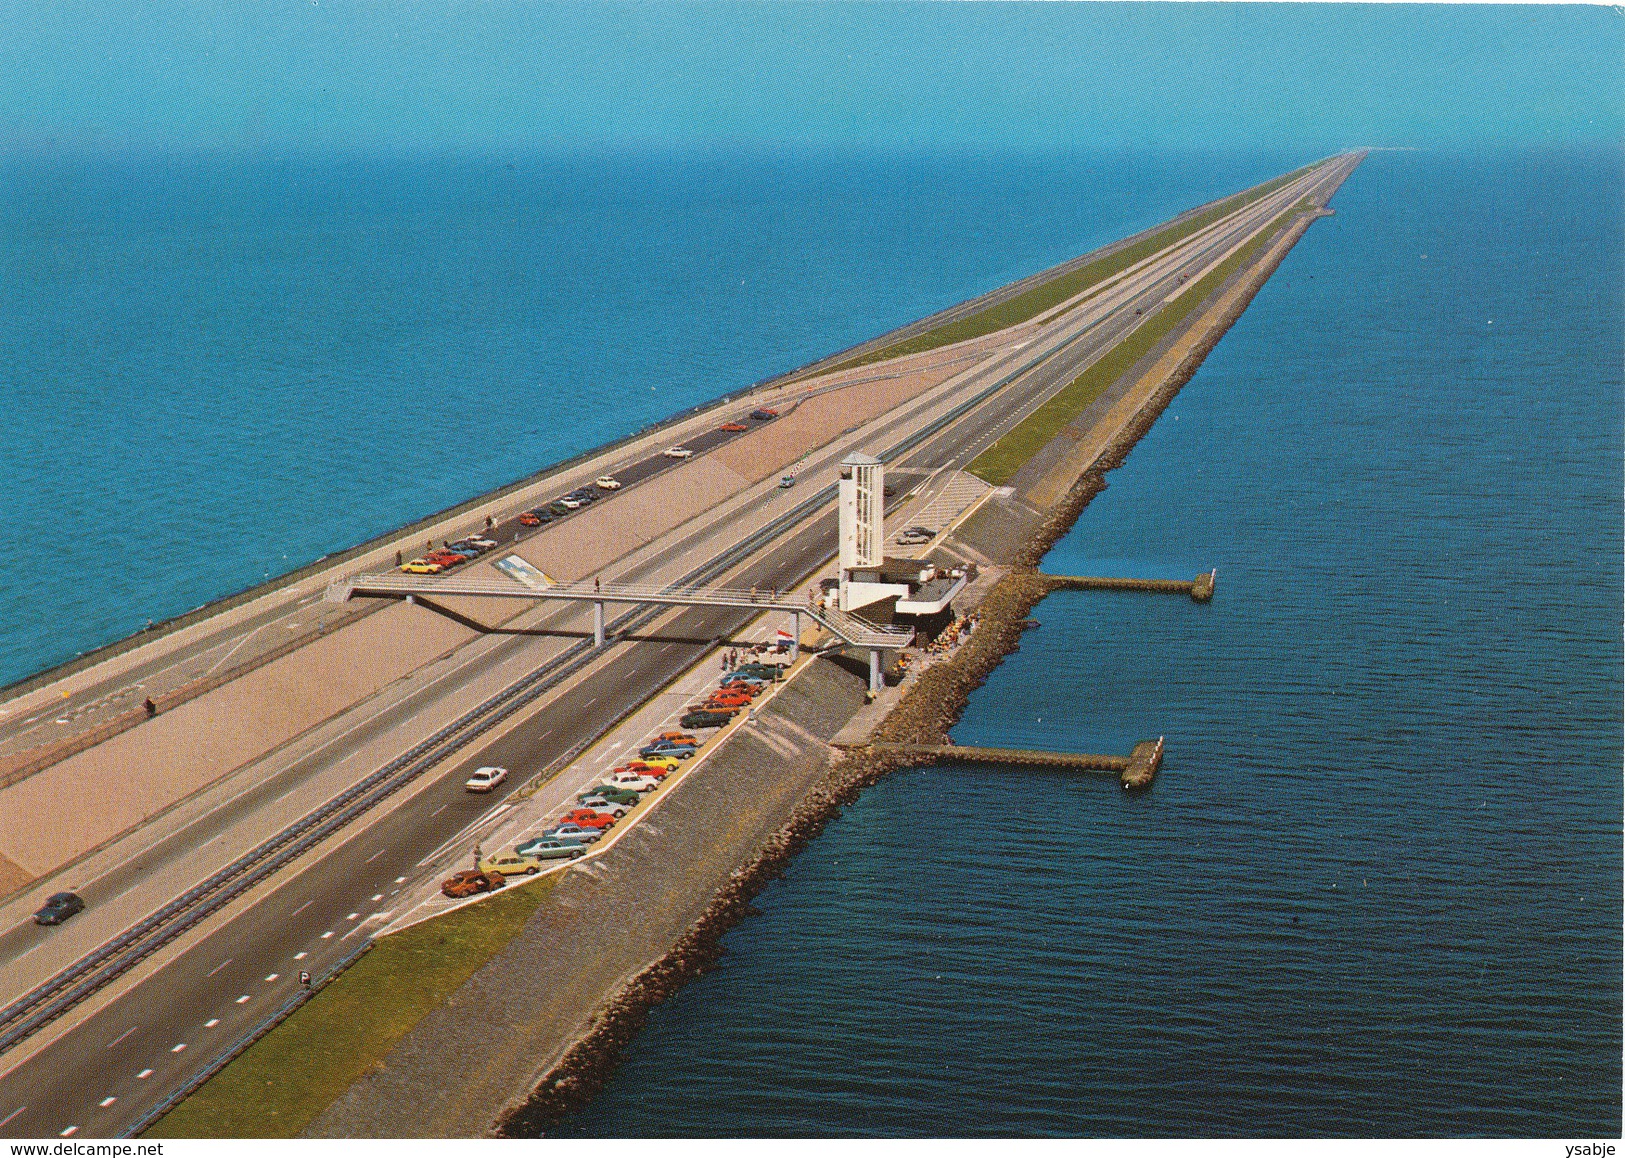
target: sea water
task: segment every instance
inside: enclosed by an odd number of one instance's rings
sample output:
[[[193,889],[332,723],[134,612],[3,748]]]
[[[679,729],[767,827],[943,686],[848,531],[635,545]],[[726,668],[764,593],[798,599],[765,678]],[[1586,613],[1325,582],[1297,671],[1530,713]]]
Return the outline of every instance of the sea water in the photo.
[[[1168,759],[1152,791],[1129,798],[1108,778],[961,766],[902,772],[864,794],[756,902],[763,912],[729,933],[722,964],[659,1007],[603,1093],[561,1132],[614,1135],[1618,1136],[1621,1080],[1621,589],[1620,192],[1618,157],[1546,153],[1483,157],[1381,152],[1370,156],[1178,398],[1044,563],[1053,572],[1183,577],[1217,566],[1217,597],[1206,607],[1172,595],[1057,593],[1035,610],[1041,625],[974,695],[955,736],[960,742],[1124,753],[1137,740],[1166,735]]]

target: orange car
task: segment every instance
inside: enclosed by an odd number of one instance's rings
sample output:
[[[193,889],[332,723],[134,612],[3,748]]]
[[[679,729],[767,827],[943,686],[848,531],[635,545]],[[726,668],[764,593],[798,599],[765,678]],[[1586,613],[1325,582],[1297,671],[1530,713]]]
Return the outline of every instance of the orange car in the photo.
[[[745,424],[737,422],[728,422],[719,427],[719,430],[725,432],[741,432],[749,429]]]
[[[463,870],[444,881],[441,887],[443,894],[452,898],[463,898],[484,892],[502,888],[506,883],[505,877],[499,872],[486,873],[473,870]]]
[[[697,744],[698,742],[695,736],[686,732],[674,731],[660,733],[657,740],[675,743],[684,743]]]

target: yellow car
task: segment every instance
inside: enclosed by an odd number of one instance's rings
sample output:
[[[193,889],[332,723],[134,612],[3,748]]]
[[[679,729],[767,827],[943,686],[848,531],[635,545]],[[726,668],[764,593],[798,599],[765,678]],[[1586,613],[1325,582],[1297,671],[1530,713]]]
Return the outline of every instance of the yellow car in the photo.
[[[676,758],[658,756],[641,757],[632,762],[645,766],[664,769],[667,773],[676,771],[681,765]]]
[[[438,574],[443,568],[438,564],[430,563],[422,559],[414,559],[399,568],[404,572],[410,574]]]

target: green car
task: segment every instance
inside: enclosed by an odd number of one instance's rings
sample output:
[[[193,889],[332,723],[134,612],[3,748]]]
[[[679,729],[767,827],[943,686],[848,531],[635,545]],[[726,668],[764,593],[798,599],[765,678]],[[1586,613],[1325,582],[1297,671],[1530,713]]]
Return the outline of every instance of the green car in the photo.
[[[578,802],[594,796],[600,797],[611,802],[629,806],[636,805],[642,798],[638,792],[611,785],[601,785],[579,793],[577,797]]]

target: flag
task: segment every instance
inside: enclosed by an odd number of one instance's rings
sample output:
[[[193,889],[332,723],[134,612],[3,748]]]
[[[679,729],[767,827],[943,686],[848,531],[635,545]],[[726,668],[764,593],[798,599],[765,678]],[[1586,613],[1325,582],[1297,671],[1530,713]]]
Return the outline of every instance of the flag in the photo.
[[[782,651],[788,650],[792,646],[794,639],[790,631],[782,628],[777,631],[777,650]]]

